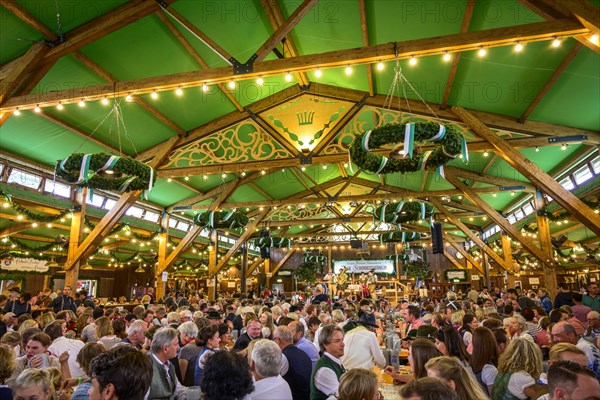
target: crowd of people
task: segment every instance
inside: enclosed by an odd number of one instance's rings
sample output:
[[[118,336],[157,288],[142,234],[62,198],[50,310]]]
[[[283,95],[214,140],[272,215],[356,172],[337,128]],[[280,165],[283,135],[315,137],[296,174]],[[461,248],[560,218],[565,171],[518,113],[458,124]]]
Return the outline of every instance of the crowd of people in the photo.
[[[11,288],[9,297],[0,298],[0,399],[34,400],[63,399],[81,400],[113,399],[296,400],[382,400],[382,373],[388,374],[398,398],[420,400],[600,399],[600,288],[592,281],[583,293],[573,293],[563,286],[553,300],[545,289],[535,291],[488,289],[446,293],[443,299],[413,298],[393,304],[384,298],[330,297],[321,286],[310,293],[275,294],[222,296],[212,301],[199,294],[167,293],[157,300],[150,289],[143,302],[129,312],[122,307],[99,306],[84,292],[74,293],[67,285],[58,296],[37,299],[34,304],[16,288]],[[388,356],[401,346],[408,355],[397,364]]]

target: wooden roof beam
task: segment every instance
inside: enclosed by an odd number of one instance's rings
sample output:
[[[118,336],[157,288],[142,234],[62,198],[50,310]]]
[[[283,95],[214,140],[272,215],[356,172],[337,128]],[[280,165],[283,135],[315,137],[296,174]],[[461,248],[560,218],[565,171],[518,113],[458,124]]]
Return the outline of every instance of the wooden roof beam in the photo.
[[[281,42],[302,19],[314,6],[319,0],[304,0],[289,17],[285,22],[278,27],[275,31],[263,44],[255,53],[251,59],[253,62],[257,61],[261,61],[274,49],[277,44]]]
[[[156,14],[171,32],[175,37],[183,46],[201,68],[206,69],[210,68],[209,66],[192,45],[183,35],[165,14],[163,10],[163,12],[157,12]],[[235,97],[226,89],[224,84],[218,84],[217,86],[222,92],[229,100],[239,111],[243,111],[243,107]]]
[[[258,256],[248,268],[246,272],[246,278],[249,278],[252,274],[252,273],[260,264],[263,260],[263,259],[259,257]]]
[[[358,0],[358,6],[359,10],[363,44],[364,47],[368,47],[370,44],[368,26],[366,7],[365,0]],[[366,65],[367,80],[369,87],[369,95],[372,96],[376,93],[375,92],[373,74],[373,65]]]
[[[521,191],[534,193],[536,190],[535,186],[530,183],[488,174],[478,172],[456,167],[446,166],[444,171],[449,171],[458,177],[469,180],[500,186],[523,186],[523,189],[520,189]]]
[[[278,263],[270,272],[272,275],[276,274],[279,270],[298,249],[299,251],[299,247],[295,246],[289,248],[284,256]]]
[[[546,254],[531,241],[521,233],[520,229],[518,229],[513,225],[507,221],[505,217],[498,212],[474,192],[474,190],[466,185],[450,172],[446,174],[446,179],[456,187],[464,192],[465,196],[469,198],[471,202],[479,206],[493,221],[497,223],[499,227],[509,234],[515,239],[521,243],[526,250],[543,264],[550,266],[555,264],[553,258],[548,258]]]
[[[44,44],[40,43],[36,43],[30,47],[28,51],[14,63],[11,63],[10,68],[6,72],[5,78],[2,81],[2,85],[0,85],[0,105],[4,104],[23,82],[26,75],[33,70],[48,51],[48,47]]]
[[[517,0],[522,4],[543,18],[550,21],[571,17],[573,15],[585,26],[590,30],[590,34],[585,36],[574,38],[579,42],[597,53],[600,53],[600,48],[598,43],[594,44],[589,39],[593,34],[600,35],[598,20],[600,19],[599,15],[600,11],[595,7],[586,1],[578,0]]]
[[[276,0],[261,0],[263,8],[274,30],[278,29],[285,21],[282,14],[279,6]],[[287,54],[292,57],[298,56],[299,54],[291,35],[287,35],[283,43],[284,55]],[[307,75],[304,71],[296,74],[297,80],[301,86],[309,84],[309,80]]]
[[[455,106],[451,110],[458,115],[475,133],[489,142],[503,159],[520,173],[544,192],[549,195],[566,210],[596,234],[600,236],[600,216],[569,191],[564,188],[550,176],[543,171],[504,140],[499,137],[492,131],[474,116],[461,107]]]
[[[30,13],[24,8],[14,0],[0,0],[0,4],[28,25],[43,35],[47,38],[52,41],[56,40],[57,38],[56,34],[36,17]]]
[[[444,91],[440,107],[444,110],[447,106],[448,98],[449,98],[460,59],[462,53],[457,53],[453,55],[452,64],[449,72]],[[460,30],[461,33],[464,33],[468,31],[475,6],[477,0],[468,0],[466,6]]]
[[[441,201],[436,198],[430,198],[430,201],[438,211],[442,212],[450,222],[456,226],[460,230],[491,258],[506,271],[513,274],[512,266],[505,264],[504,260],[485,243],[479,236],[474,233],[463,223],[457,218],[443,205]]]
[[[577,21],[567,19],[462,33],[440,37],[427,38],[372,46],[364,48],[346,49],[318,54],[297,56],[291,58],[254,62],[252,71],[242,74],[235,74],[233,68],[229,66],[181,73],[102,85],[90,86],[18,97],[10,100],[2,107],[0,111],[13,110],[17,107],[24,109],[34,108],[38,104],[42,107],[56,104],[60,101],[64,104],[78,102],[82,97],[92,101],[107,97],[123,97],[135,89],[136,94],[150,93],[155,90],[173,90],[179,87],[197,87],[206,83],[210,84],[226,82],[233,78],[240,79],[249,79],[269,75],[277,75],[293,72],[307,71],[318,67],[325,68],[345,66],[349,64],[363,64],[396,59],[395,48],[400,59],[408,58],[414,55],[424,56],[441,54],[448,52],[470,51],[482,47],[493,47],[513,45],[515,41],[529,42],[551,40],[557,36],[565,37],[590,33],[589,29],[585,28]],[[58,46],[50,51],[54,54],[62,49]],[[313,3],[317,0],[305,0]]]
[[[452,236],[444,232],[443,235],[447,242],[451,244],[458,252],[482,274],[484,274],[484,271],[480,263],[473,258]]]
[[[536,95],[534,99],[523,113],[519,119],[521,123],[525,122],[529,116],[563,73],[572,61],[582,48],[584,46],[580,43],[576,43],[554,71],[550,77],[545,83],[544,85]]]

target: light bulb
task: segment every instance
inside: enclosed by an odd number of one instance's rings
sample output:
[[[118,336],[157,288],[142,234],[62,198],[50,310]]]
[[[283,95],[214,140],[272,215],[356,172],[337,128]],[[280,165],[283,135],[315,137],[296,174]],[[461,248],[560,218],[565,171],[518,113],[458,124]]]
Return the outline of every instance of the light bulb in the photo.
[[[479,57],[483,57],[485,56],[487,52],[485,48],[480,48],[478,52]]]
[[[598,45],[599,40],[599,36],[597,34],[593,34],[595,35],[592,35],[589,39],[590,42],[594,44]]]
[[[16,116],[22,115],[21,114],[21,113],[19,109],[18,108],[12,113]]]
[[[351,67],[349,66],[347,66],[345,70],[346,75],[351,75],[352,73],[353,72]]]
[[[64,105],[63,107],[62,103],[59,102],[56,107],[58,110],[62,110],[64,109]]]
[[[235,81],[231,80],[228,84],[228,87],[231,89],[233,89],[237,86],[236,85]]]
[[[521,52],[523,50],[523,46],[519,41],[515,46],[514,50],[516,51],[514,52]]]
[[[322,76],[322,72],[321,70],[317,68],[315,71],[315,77],[320,77]]]
[[[84,100],[82,98],[78,103],[79,107],[85,107],[86,104]]]
[[[443,57],[443,60],[447,62],[451,60],[452,57],[451,57],[450,53],[446,52]]]
[[[101,104],[106,105],[110,104],[109,103],[109,100],[105,97],[103,97],[101,101]]]
[[[382,71],[384,68],[385,67],[383,62],[379,62],[377,65],[377,69],[380,71]]]
[[[561,150],[565,151],[563,150],[567,150],[568,146],[567,144],[562,144],[561,149]]]
[[[185,176],[184,179],[185,181],[189,181],[189,176]]]
[[[535,151],[538,152],[540,151],[539,147],[537,146],[536,145]]]
[[[169,178],[168,177],[167,182],[171,183],[169,182],[172,182],[172,178]]]
[[[416,57],[412,56],[409,61],[410,66],[411,65],[415,65],[417,64],[417,60]]]
[[[223,173],[222,176],[223,179],[227,178],[227,174],[225,173]]]
[[[259,77],[256,81],[257,84],[259,85],[263,85],[264,81],[262,77]]]
[[[488,150],[484,151],[483,156],[484,157],[488,157],[489,155],[488,151],[486,151]]]
[[[180,86],[179,88],[177,88],[175,92],[177,96],[182,96],[183,94],[183,92]]]
[[[265,169],[264,171],[263,169],[261,172],[261,175],[265,175],[266,173]]]
[[[561,45],[561,41],[557,38],[555,38],[552,43],[552,47],[559,47]]]
[[[208,86],[205,82],[202,86],[203,93],[204,91],[205,93],[208,89]]]
[[[151,94],[151,98],[153,99],[157,99],[158,97],[158,93],[155,91],[154,90]]]
[[[292,75],[288,72],[285,76],[285,80],[288,82],[291,82],[292,80]]]
[[[126,96],[125,100],[128,102],[132,102],[133,100],[133,96],[130,94]]]
[[[39,105],[36,105],[35,109],[34,107],[34,112],[38,113],[41,112],[41,107],[40,109]]]

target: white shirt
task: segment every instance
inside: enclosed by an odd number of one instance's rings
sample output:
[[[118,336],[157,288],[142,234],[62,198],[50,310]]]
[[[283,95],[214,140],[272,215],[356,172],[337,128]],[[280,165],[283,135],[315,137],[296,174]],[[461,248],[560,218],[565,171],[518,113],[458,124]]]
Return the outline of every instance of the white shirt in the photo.
[[[381,368],[385,367],[386,361],[378,342],[375,333],[370,331],[363,326],[358,326],[351,330],[345,335],[343,340],[345,345],[344,354],[342,357],[343,366],[347,369],[362,368],[369,369],[373,368],[374,362]]]
[[[77,356],[79,352],[85,345],[82,341],[74,339],[69,339],[62,336],[53,341],[53,343],[48,347],[48,351],[53,355],[57,357],[61,357],[59,356],[66,351],[68,351],[69,355],[68,363],[71,374],[72,377],[77,378],[75,377],[85,376],[84,371],[80,367],[76,360]]]
[[[332,394],[337,396],[339,387],[339,381],[337,375],[331,368],[323,367],[318,369],[314,376],[314,383],[316,388],[326,395],[332,395]],[[341,360],[335,357],[328,352],[324,352],[324,355],[328,357],[333,361],[341,366],[342,366]]]
[[[287,382],[279,375],[276,376],[264,378],[254,382],[254,391],[248,396],[252,400],[292,400],[292,395],[291,390]]]

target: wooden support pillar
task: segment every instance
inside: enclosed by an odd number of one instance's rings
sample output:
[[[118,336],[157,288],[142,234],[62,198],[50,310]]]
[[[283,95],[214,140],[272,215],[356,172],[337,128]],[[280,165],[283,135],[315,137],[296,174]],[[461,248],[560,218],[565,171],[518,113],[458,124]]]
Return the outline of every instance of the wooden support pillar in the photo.
[[[484,274],[484,271],[481,265],[455,240],[448,234],[444,233],[443,235],[445,240],[453,246],[466,260],[468,262],[467,267],[470,265],[476,269],[482,274]]]
[[[332,254],[332,246],[328,246],[327,253],[327,262],[328,268],[327,272],[332,273],[334,273],[333,269]]]
[[[512,254],[512,249],[510,241],[510,237],[504,232],[502,232],[501,237],[501,241],[503,252],[504,259],[506,264],[512,266],[514,272],[514,267],[515,263]],[[507,288],[509,289],[515,287],[515,274],[507,270],[506,281],[507,279]]]
[[[551,240],[551,234],[548,219],[545,212],[546,203],[541,191],[537,191],[534,199],[534,203],[536,212],[536,218],[541,251],[547,255],[545,256],[553,260],[553,250]],[[554,266],[544,263],[542,265],[544,275],[545,287],[552,298],[556,295],[558,283],[557,283],[556,270]]]
[[[265,278],[265,283],[266,289],[269,289],[270,287],[270,283],[272,275],[271,268],[271,260],[272,259],[268,258],[264,260],[264,268],[266,279]]]
[[[240,293],[245,293],[246,285],[246,272],[248,268],[248,243],[247,241],[243,244],[242,249],[242,257],[240,275]]]
[[[164,295],[166,290],[167,282],[162,282],[162,272],[158,266],[163,265],[167,257],[168,247],[168,241],[169,219],[170,217],[168,213],[164,212],[163,211],[160,223],[161,229],[159,234],[158,255],[158,262],[155,268],[156,278],[156,300],[161,299]]]
[[[209,251],[209,271],[215,269],[218,262],[218,231],[215,229],[211,231],[209,236],[210,244],[208,249]],[[213,276],[213,286],[209,288],[209,297],[213,299],[213,300],[217,298],[218,286],[217,272]]]
[[[68,253],[68,259],[70,259],[76,251],[82,238],[86,208],[87,188],[83,188],[75,193],[75,202],[77,205],[72,214]],[[80,264],[78,260],[72,267],[66,271],[65,282],[65,286],[71,286],[72,290],[72,293],[75,293],[77,286],[78,276]]]

